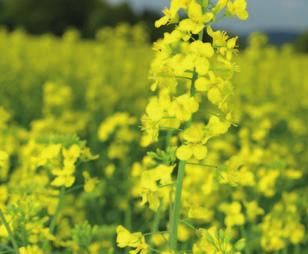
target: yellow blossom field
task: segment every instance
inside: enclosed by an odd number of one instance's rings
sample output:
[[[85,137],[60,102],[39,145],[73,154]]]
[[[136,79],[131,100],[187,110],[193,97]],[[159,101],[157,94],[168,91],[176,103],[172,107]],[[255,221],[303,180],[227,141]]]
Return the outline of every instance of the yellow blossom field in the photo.
[[[308,127],[308,55],[296,52],[292,44],[278,47],[268,44],[266,36],[260,33],[251,34],[244,49],[238,47],[238,38],[214,27],[218,19],[238,18],[244,22],[248,16],[246,0],[205,1],[193,0],[172,0],[169,8],[164,10],[162,18],[156,21],[155,27],[170,26],[172,30],[152,45],[142,25],[131,26],[123,24],[113,28],[104,28],[98,31],[94,40],[82,39],[76,30],[69,30],[61,38],[50,35],[32,36],[20,30],[10,32],[0,29],[0,253],[25,254],[115,254],[119,253],[140,254],[272,254],[308,254]]]

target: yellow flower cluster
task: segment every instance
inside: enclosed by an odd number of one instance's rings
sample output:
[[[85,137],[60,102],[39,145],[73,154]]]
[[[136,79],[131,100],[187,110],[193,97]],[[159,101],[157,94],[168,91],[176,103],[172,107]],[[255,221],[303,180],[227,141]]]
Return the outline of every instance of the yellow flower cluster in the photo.
[[[117,226],[117,244],[120,248],[131,247],[135,248],[135,250],[132,250],[128,253],[133,254],[147,254],[148,252],[148,247],[146,243],[145,244],[145,239],[141,232],[133,233],[129,232],[128,230],[121,226]]]
[[[265,217],[261,225],[262,234],[261,243],[262,247],[267,251],[276,251],[285,248],[289,242],[294,245],[298,244],[303,241],[305,234],[305,227],[300,223],[299,218],[299,212],[296,203],[298,201],[298,197],[296,193],[283,193],[283,197],[281,202],[277,203],[272,209]]]
[[[137,140],[137,136],[134,127],[136,123],[136,119],[127,113],[122,112],[120,113],[116,113],[111,116],[106,118],[100,125],[98,131],[98,136],[99,140],[103,142],[107,142],[108,140],[112,140],[108,148],[107,155],[110,160],[124,158],[128,155],[129,150],[129,146],[133,141]]]
[[[164,38],[154,44],[155,55],[150,70],[150,78],[154,81],[150,89],[156,93],[149,101],[142,119],[142,126],[144,134],[141,144],[145,146],[155,143],[161,143],[165,136],[164,146],[166,150],[158,150],[148,154],[150,162],[138,166],[142,169],[134,172],[135,176],[139,176],[140,182],[139,190],[143,205],[148,203],[150,208],[155,211],[158,217],[169,208],[170,217],[165,229],[169,231],[168,238],[169,244],[162,249],[178,253],[178,232],[187,231],[186,227],[180,227],[181,215],[186,209],[186,192],[190,190],[185,188],[186,182],[185,170],[193,169],[189,166],[185,169],[185,165],[193,164],[201,165],[207,157],[208,151],[207,144],[211,138],[225,134],[235,120],[232,110],[233,87],[231,81],[233,74],[237,69],[237,65],[233,62],[233,58],[237,51],[236,45],[237,37],[231,38],[223,31],[213,31],[212,24],[217,19],[218,15],[234,15],[244,19],[248,17],[245,1],[220,1],[216,3],[209,1],[185,0],[173,0],[170,5],[170,9],[163,10],[164,16],[155,23],[156,27],[168,24],[175,24],[174,30],[164,34]],[[226,226],[243,225],[245,221],[244,215],[241,214],[241,206],[239,202],[233,202],[229,208],[226,203],[221,209],[227,213]],[[208,221],[212,218],[213,214],[208,208],[201,205],[195,205],[188,209],[188,217]],[[215,111],[207,118],[201,108],[206,104],[211,104]],[[220,253],[230,253],[233,248],[231,242],[230,246],[219,247]],[[204,42],[204,36],[205,31],[212,38],[212,42]],[[154,218],[153,234],[157,234],[158,222]],[[173,181],[172,173],[177,164],[177,179]],[[183,12],[187,15],[181,20],[179,12]],[[190,232],[186,237],[180,237],[184,241],[189,239]],[[203,253],[207,249],[202,249],[195,253]],[[222,232],[217,241],[223,240]],[[182,199],[185,209],[181,210]],[[192,186],[197,183],[191,181]]]

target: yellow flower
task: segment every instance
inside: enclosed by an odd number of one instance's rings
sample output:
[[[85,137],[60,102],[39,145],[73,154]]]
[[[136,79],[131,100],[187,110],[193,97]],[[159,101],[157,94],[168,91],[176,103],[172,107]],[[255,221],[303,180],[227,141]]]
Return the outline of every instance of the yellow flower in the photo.
[[[116,129],[118,127],[122,127],[130,125],[135,123],[136,121],[136,119],[135,118],[130,116],[128,113],[122,112],[118,112],[113,115],[109,117],[103,122],[101,124],[98,130],[98,136],[101,141],[106,141],[110,136]]]
[[[28,246],[19,248],[19,253],[22,254],[43,254],[43,252],[38,246],[34,245],[32,246]]]
[[[8,153],[5,152],[0,150],[0,181],[2,177],[3,178],[7,177],[7,175],[9,167],[9,157]]]
[[[142,204],[149,203],[150,208],[155,211],[158,209],[160,203],[160,199],[164,198],[164,194],[168,194],[168,188],[165,187],[173,182],[171,176],[175,166],[168,166],[162,164],[154,168],[143,172],[141,176],[141,181],[140,183],[142,199]],[[163,188],[158,188],[162,185],[166,186]]]
[[[264,210],[260,207],[259,207],[257,202],[256,201],[252,201],[250,202],[246,202],[245,205],[248,219],[251,221],[254,221],[258,215],[262,215],[264,214]]]
[[[300,224],[294,223],[295,224],[291,224],[287,225],[290,226],[290,232],[291,232],[290,236],[290,240],[292,244],[298,244],[303,241],[303,240],[305,236],[305,226]]]
[[[218,104],[223,100],[222,94],[219,88],[215,87],[214,87],[210,89],[208,93],[208,97],[209,101],[213,102],[212,103],[217,105]]]
[[[209,35],[213,40],[213,47],[217,49],[218,53],[223,56],[229,61],[232,59],[233,54],[237,53],[236,45],[238,37],[229,38],[229,37],[226,32],[222,31],[213,31],[212,27],[210,26],[207,27],[207,32]]]
[[[64,164],[69,164],[67,165],[74,164],[76,162],[79,157],[81,153],[81,150],[79,146],[75,144],[74,144],[67,149],[64,149],[63,152],[64,160]]]
[[[216,47],[220,47],[225,46],[229,37],[226,32],[222,31],[213,31],[213,30],[211,26],[208,26],[207,29],[207,33],[212,37],[213,41],[213,46]]]
[[[7,153],[3,151],[0,150],[0,167],[3,167],[7,164],[8,158],[9,157]]]
[[[201,160],[205,158],[207,154],[207,149],[204,145],[200,144],[190,144],[186,145],[182,145],[177,149],[176,154],[177,158],[181,160],[186,161],[192,158],[194,158],[198,160]]]
[[[269,170],[261,169],[259,171],[260,180],[258,182],[258,187],[259,191],[265,195],[267,197],[272,197],[275,193],[275,189],[276,181],[280,173],[278,170],[272,169]]]
[[[135,250],[130,251],[130,254],[135,254],[139,253],[142,254],[146,254],[148,250],[148,247],[145,241],[145,239],[141,232],[132,233],[127,230],[127,229],[120,225],[121,226],[118,226],[116,230],[117,232],[117,246],[121,248],[129,247],[136,248]]]
[[[220,208],[220,210],[226,214],[225,220],[225,224],[227,227],[231,227],[235,225],[243,225],[245,222],[245,218],[243,214],[241,212],[241,204],[238,202],[234,202],[230,203],[222,203],[219,208]]]
[[[227,230],[226,231],[220,230],[222,229],[218,230],[215,226],[213,226],[207,230],[203,229],[199,229],[200,236],[200,240],[194,244],[193,249],[193,253],[197,253],[218,254],[229,253],[236,254],[240,254],[240,252],[236,250],[238,249],[240,245],[243,246],[244,242],[244,240],[242,239],[238,241],[235,245],[231,242],[232,237],[231,236],[231,232]]]
[[[163,11],[164,16],[155,22],[155,27],[158,28],[164,25],[178,22],[179,18],[178,11],[182,8],[187,8],[188,3],[192,0],[172,0],[171,3],[170,9],[166,8]]]
[[[177,12],[171,9],[165,8],[163,11],[164,16],[159,19],[160,20],[155,21],[155,27],[158,28],[164,25],[171,23],[176,23],[179,18]]]
[[[182,122],[188,121],[191,117],[193,113],[197,111],[199,107],[199,105],[195,98],[188,95],[187,93],[176,98],[172,103],[170,110],[170,115],[174,114],[175,118]]]
[[[293,179],[297,179],[301,178],[303,174],[300,170],[292,169],[288,169],[284,171],[285,176],[288,178]]]
[[[197,219],[206,222],[210,222],[212,219],[214,214],[212,210],[207,208],[201,207],[192,207],[189,209],[188,216],[190,218]]]
[[[204,139],[203,142],[206,142],[209,138],[223,134],[227,132],[231,124],[227,121],[216,116],[211,116],[207,125],[206,126],[206,131],[205,129],[206,134]]]
[[[230,1],[227,5],[227,14],[236,16],[240,19],[242,20],[246,20],[249,16],[247,11],[246,8],[247,8],[247,4],[246,0],[235,0],[234,2]]]
[[[188,18],[181,21],[179,25],[179,29],[183,31],[188,31],[192,33],[193,34],[198,34],[204,27],[205,23],[207,23],[211,21],[214,17],[213,13],[209,12],[204,14],[202,8],[202,7],[199,3],[194,0],[192,0],[189,5],[188,8]]]
[[[2,222],[1,220],[0,223],[1,221],[0,226],[0,236],[1,238],[5,238],[9,237],[8,231],[7,230],[5,226]],[[8,222],[10,227],[14,226],[12,225],[13,219],[11,215],[7,214],[5,214],[5,217]]]
[[[54,144],[47,146],[42,152],[41,157],[45,159],[43,160],[46,161],[53,158],[57,157],[61,149],[62,145],[60,144]]]
[[[73,175],[75,170],[74,166],[70,166],[62,169],[56,169],[52,170],[52,174],[56,176],[56,177],[51,183],[52,186],[61,187],[59,186],[71,187],[75,181],[75,176]]]
[[[96,186],[99,182],[98,178],[94,177],[92,178],[88,172],[89,171],[83,171],[83,176],[85,180],[84,187],[84,191],[88,193],[92,192]]]
[[[110,178],[112,177],[116,168],[117,167],[113,164],[108,164],[105,169],[106,170],[104,170],[107,177]]]
[[[207,154],[207,148],[202,143],[204,135],[204,125],[202,124],[193,124],[193,125],[186,129],[182,134],[182,138],[184,139],[185,143],[179,147],[176,151],[176,156],[181,160],[186,161],[192,158],[194,158],[198,160],[201,160],[205,158]]]
[[[151,98],[146,108],[146,114],[142,116],[141,122],[142,120],[142,127],[149,142],[153,141],[157,141],[158,136],[160,128],[161,127],[172,127],[176,128],[179,124],[177,120],[175,122],[173,118],[171,122],[168,118],[168,110],[170,106],[170,101],[169,96],[165,94],[161,94],[159,97],[155,97]]]
[[[181,223],[180,225],[179,223],[178,230],[178,235],[179,241],[180,241],[184,242],[188,240],[191,234],[190,234],[191,232],[190,231],[185,224]]]
[[[215,6],[212,10],[212,12],[216,14],[222,10],[226,7],[227,3],[229,0],[218,0]]]
[[[208,73],[210,65],[209,60],[214,54],[214,50],[210,43],[204,43],[198,40],[193,42],[189,45],[188,51],[190,58],[191,63],[192,61],[192,66],[195,67],[195,68],[199,75],[204,75]],[[189,57],[184,60],[189,61]]]
[[[153,234],[151,238],[152,243],[156,246],[161,246],[167,242],[168,240],[168,233],[160,233],[162,232],[154,234]]]
[[[254,174],[245,166],[244,165],[244,160],[242,156],[236,155],[230,158],[225,164],[225,170],[221,170],[220,175],[221,177],[220,182],[223,183],[227,183],[233,185],[252,186],[256,183]]]
[[[211,86],[213,83],[214,82],[209,79],[205,77],[199,77],[196,81],[195,83],[195,87],[197,91],[203,92],[208,91]]]
[[[75,175],[74,177],[75,169],[75,163],[79,157],[81,153],[81,149],[78,145],[74,144],[67,149],[63,149],[64,165],[62,169],[58,168],[54,169],[51,171],[54,176],[56,176],[56,177],[51,183],[52,186],[61,187],[59,186],[71,187],[75,181]]]

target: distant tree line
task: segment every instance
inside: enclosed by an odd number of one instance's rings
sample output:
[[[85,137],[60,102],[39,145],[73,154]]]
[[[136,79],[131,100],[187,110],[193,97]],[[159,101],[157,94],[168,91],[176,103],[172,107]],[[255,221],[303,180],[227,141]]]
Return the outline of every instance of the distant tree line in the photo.
[[[295,46],[298,51],[308,53],[308,30],[299,36],[298,37],[295,43]]]
[[[157,12],[148,10],[141,12],[135,12],[128,3],[124,2],[117,5],[111,5],[105,0],[0,0],[0,25],[3,25],[12,30],[20,27],[33,34],[52,33],[57,35],[61,35],[69,28],[74,28],[78,29],[83,37],[88,38],[92,38],[98,29],[105,26],[114,26],[120,23],[125,22],[130,24],[143,23],[147,29],[151,39],[153,41],[160,37],[169,28],[154,29],[154,21],[159,18],[161,14]],[[308,52],[308,31],[298,37],[295,41],[295,47],[302,52]],[[245,37],[239,42],[244,48],[245,44]]]
[[[40,34],[48,32],[58,35],[62,34],[69,28],[75,28],[79,30],[83,37],[89,38],[93,37],[98,29],[105,26],[114,26],[122,22],[133,24],[143,22],[147,29],[153,41],[162,35],[163,30],[154,29],[154,21],[161,15],[157,12],[148,10],[141,12],[135,12],[130,5],[125,2],[115,5],[111,5],[104,0],[0,0],[0,24],[5,26],[11,30],[19,27],[24,29],[28,32],[34,34]]]

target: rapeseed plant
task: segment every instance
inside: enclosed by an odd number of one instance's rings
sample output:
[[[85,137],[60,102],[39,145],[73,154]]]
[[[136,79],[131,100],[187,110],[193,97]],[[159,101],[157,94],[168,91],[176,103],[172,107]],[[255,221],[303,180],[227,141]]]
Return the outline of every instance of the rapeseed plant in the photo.
[[[149,145],[154,142],[158,142],[163,137],[161,132],[165,132],[166,144],[166,149],[158,152],[149,154],[153,161],[148,169],[141,174],[140,187],[143,205],[148,203],[150,208],[155,211],[157,216],[169,207],[170,217],[167,225],[169,245],[164,249],[173,253],[184,251],[178,244],[178,234],[184,208],[182,197],[187,190],[183,188],[186,165],[193,165],[218,168],[214,166],[203,165],[208,153],[207,143],[212,138],[226,133],[231,125],[235,121],[232,110],[233,87],[231,81],[234,72],[238,70],[232,59],[237,50],[236,45],[237,37],[231,38],[223,31],[213,31],[212,25],[219,15],[237,16],[241,19],[247,19],[246,1],[220,1],[216,4],[208,1],[189,0],[189,1],[173,0],[169,9],[164,10],[164,16],[155,23],[156,27],[168,24],[175,24],[174,30],[169,33],[165,33],[164,38],[155,43],[154,48],[156,53],[150,71],[150,76],[154,81],[151,89],[158,94],[152,97],[146,108],[146,112],[142,119],[142,125],[144,132],[142,145]],[[144,236],[140,233],[128,233],[118,232],[118,246],[122,248],[127,246],[137,248],[130,253],[146,252],[148,248],[152,250],[150,245],[145,244]],[[245,220],[244,216],[240,213],[241,205],[237,203],[232,203],[231,214],[228,206],[224,208],[228,215],[226,226],[232,228],[233,225],[243,225]],[[205,99],[217,107],[217,112],[211,114],[206,125],[202,115],[198,114]],[[210,216],[206,208],[198,207],[188,213],[192,219],[195,215],[199,218]],[[233,253],[233,248],[230,242],[228,246],[217,246],[212,252]],[[205,29],[212,39],[212,42],[203,42]],[[180,19],[179,10],[184,11],[188,17]],[[221,230],[217,241],[224,241],[224,234]],[[177,166],[177,176],[174,184],[172,176]],[[130,239],[134,234],[138,234],[139,241]],[[125,239],[129,243],[123,244],[119,243],[119,239]],[[203,248],[195,253],[205,253],[207,249]],[[154,230],[153,234],[157,234],[157,225],[153,225]],[[129,242],[140,243],[143,247],[133,245]],[[154,223],[158,223],[154,218]]]

